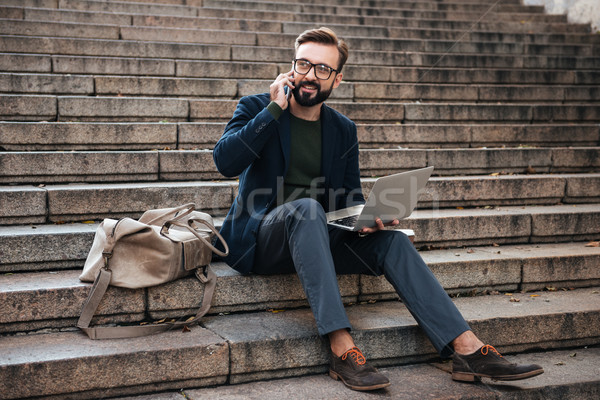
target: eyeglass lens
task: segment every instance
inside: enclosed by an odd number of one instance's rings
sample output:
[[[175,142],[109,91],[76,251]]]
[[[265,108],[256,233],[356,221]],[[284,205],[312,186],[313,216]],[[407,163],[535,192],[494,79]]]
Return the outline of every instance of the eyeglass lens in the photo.
[[[300,74],[304,75],[308,74],[311,68],[314,67],[315,76],[319,79],[326,80],[329,78],[333,70],[332,68],[327,66],[323,64],[313,64],[308,61],[299,59],[295,61],[295,71]]]

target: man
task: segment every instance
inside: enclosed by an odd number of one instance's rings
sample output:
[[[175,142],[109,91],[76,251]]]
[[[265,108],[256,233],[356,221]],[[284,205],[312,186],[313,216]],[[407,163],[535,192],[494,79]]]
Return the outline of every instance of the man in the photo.
[[[385,230],[381,220],[377,218],[372,228],[363,228],[358,234],[327,226],[325,212],[364,203],[360,182],[358,142],[355,123],[323,103],[342,80],[342,68],[348,57],[348,48],[330,29],[320,28],[302,33],[296,40],[296,51],[291,70],[278,76],[270,87],[270,93],[243,97],[213,152],[216,166],[223,175],[231,177],[239,176],[239,192],[220,231],[229,244],[231,254],[224,260],[238,272],[262,274],[297,273],[303,286],[320,334],[329,338],[331,352],[330,376],[357,390],[381,389],[389,385],[388,379],[368,364],[349,333],[351,328],[340,297],[336,274],[358,274],[385,275],[442,356],[454,358],[452,378],[470,382],[485,377],[510,380],[527,378],[544,372],[539,365],[519,366],[506,362],[494,348],[479,341],[406,236],[399,231]]]

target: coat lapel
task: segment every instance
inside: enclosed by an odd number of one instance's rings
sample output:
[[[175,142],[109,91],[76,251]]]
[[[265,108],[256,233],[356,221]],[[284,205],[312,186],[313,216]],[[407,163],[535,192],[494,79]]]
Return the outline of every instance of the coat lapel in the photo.
[[[332,124],[331,117],[331,112],[327,106],[323,105],[321,114],[322,144],[322,174],[325,178],[325,185],[328,186],[332,166],[335,152],[336,142],[338,135],[338,127],[334,124]]]
[[[290,126],[289,109],[284,111],[279,119],[279,133],[278,131],[284,162],[284,171],[283,176],[287,175],[288,166],[289,168],[290,157],[291,137]]]

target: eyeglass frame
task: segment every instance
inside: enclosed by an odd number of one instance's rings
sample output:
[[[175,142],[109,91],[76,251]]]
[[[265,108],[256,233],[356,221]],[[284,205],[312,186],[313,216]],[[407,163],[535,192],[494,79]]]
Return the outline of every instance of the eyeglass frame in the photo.
[[[321,78],[317,76],[316,69],[314,70],[314,74],[317,79],[326,81],[326,80],[330,79],[332,73],[335,72],[337,76],[340,71],[322,63],[315,64],[305,59],[301,58],[299,59],[293,59],[294,65],[294,72],[295,72],[301,75],[307,75],[310,71],[312,69],[317,66],[324,66],[330,69],[330,70],[329,74],[327,78]],[[310,67],[306,73],[302,73],[296,70],[297,61],[301,60],[311,65],[310,66]]]

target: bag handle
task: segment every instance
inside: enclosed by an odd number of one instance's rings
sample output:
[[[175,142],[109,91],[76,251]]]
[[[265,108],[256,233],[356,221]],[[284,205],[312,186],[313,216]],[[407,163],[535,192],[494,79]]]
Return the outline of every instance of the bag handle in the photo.
[[[139,337],[170,330],[176,328],[189,325],[198,321],[207,313],[210,308],[216,284],[216,275],[209,265],[204,267],[204,272],[196,271],[196,275],[201,282],[205,283],[204,293],[201,305],[194,318],[186,321],[179,321],[171,323],[133,326],[101,327],[89,327],[90,323],[104,294],[108,288],[112,275],[112,271],[107,267],[101,269],[93,285],[90,293],[83,307],[77,326],[81,329],[88,335],[90,339],[110,339]]]
[[[225,240],[212,224],[205,220],[197,217],[188,219],[187,224],[177,220],[173,220],[165,222],[161,230],[161,234],[168,238],[168,229],[172,226],[177,226],[189,230],[193,234],[213,251],[213,252],[222,257],[226,257],[229,253],[229,248]],[[223,252],[218,249],[202,236],[200,234],[195,228],[191,226],[193,222],[197,222],[202,224],[209,228],[217,237],[223,245],[225,252]]]
[[[164,219],[168,219],[172,221],[181,219],[185,217],[195,210],[196,206],[195,203],[188,203],[183,205],[182,205],[175,208],[158,216],[146,223],[146,224],[151,225],[155,225],[157,221]],[[172,215],[174,216],[171,218],[166,218]],[[183,213],[177,214],[182,211]]]

